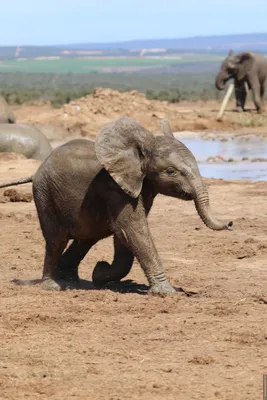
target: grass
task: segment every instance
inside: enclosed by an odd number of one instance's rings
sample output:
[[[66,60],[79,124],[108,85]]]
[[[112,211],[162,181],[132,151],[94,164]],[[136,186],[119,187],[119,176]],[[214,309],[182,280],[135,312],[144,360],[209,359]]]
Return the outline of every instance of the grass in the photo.
[[[125,57],[103,58],[92,58],[88,59],[82,58],[47,60],[44,59],[40,60],[30,59],[18,61],[8,61],[0,62],[0,72],[16,72],[39,73],[49,73],[62,74],[73,73],[77,74],[94,73],[101,71],[102,68],[115,67],[141,67],[139,68],[145,67],[162,66],[188,63],[205,62],[218,62],[222,60],[222,57],[216,56],[202,56],[204,55],[196,56],[189,56],[175,57],[137,57],[129,58]]]

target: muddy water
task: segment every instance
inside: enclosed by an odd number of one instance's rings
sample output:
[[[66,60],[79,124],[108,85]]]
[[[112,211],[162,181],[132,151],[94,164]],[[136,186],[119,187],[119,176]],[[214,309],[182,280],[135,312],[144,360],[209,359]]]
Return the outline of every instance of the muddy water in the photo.
[[[192,132],[180,132],[175,134],[175,137],[184,143],[193,153],[197,160],[202,176],[210,178],[217,178],[229,180],[251,180],[255,181],[262,180],[267,180],[267,140],[259,137],[242,136],[233,139],[225,135],[215,135],[210,134],[211,139],[204,139],[198,135]],[[65,142],[52,142],[53,148],[57,147]],[[214,157],[216,160],[209,160]],[[261,158],[261,162],[256,160]]]
[[[196,157],[202,176],[210,178],[218,178],[230,180],[238,180],[240,179],[258,181],[259,180],[267,180],[267,140],[262,138],[254,137],[242,137],[234,139],[222,137],[218,140],[205,140],[193,134],[190,135],[176,134],[176,138],[183,142],[192,152]]]
[[[267,162],[252,163],[246,162],[238,163],[234,164],[224,163],[226,164],[198,163],[201,174],[203,177],[230,180],[247,180],[258,181],[267,180]]]

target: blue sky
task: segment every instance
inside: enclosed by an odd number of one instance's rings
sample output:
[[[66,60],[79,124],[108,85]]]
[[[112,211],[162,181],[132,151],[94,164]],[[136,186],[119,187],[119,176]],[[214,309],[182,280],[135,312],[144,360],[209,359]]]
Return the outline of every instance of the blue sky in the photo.
[[[137,39],[170,38],[205,35],[218,35],[222,34],[267,32],[267,0],[224,0],[220,2],[212,0],[85,0],[1,0],[0,45],[36,45],[87,42],[110,42]]]

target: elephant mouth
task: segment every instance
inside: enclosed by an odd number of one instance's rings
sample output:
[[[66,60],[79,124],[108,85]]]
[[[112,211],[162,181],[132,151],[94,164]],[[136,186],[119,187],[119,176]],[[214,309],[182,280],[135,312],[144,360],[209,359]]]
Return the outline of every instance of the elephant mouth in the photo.
[[[175,196],[175,197],[185,201],[190,201],[194,200],[194,199],[193,195],[192,195],[188,193],[182,192],[178,192],[180,193],[176,193]]]
[[[190,201],[194,200],[194,196],[191,194],[184,192],[180,190],[176,190],[178,189],[176,187],[175,189],[166,191],[159,191],[159,193],[164,194],[171,197],[186,201]]]

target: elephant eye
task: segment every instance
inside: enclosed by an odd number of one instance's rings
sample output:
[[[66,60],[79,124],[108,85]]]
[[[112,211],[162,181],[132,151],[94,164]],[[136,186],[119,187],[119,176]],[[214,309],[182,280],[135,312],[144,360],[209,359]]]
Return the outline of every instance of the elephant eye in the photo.
[[[167,175],[172,176],[173,176],[177,175],[178,171],[174,168],[173,167],[169,167],[166,172],[167,172]]]

